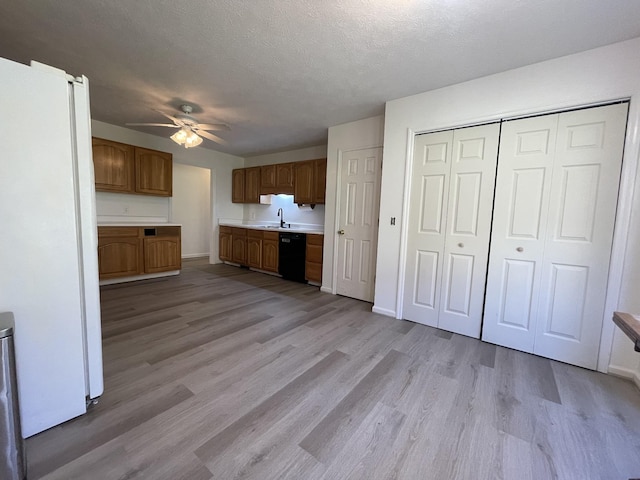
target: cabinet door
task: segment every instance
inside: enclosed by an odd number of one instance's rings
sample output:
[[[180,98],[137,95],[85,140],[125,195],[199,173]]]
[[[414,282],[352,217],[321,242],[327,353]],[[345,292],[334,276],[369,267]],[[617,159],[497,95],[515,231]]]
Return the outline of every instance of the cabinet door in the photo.
[[[245,180],[244,203],[260,203],[260,167],[253,167],[245,169]]]
[[[315,183],[314,179],[315,167],[315,160],[310,161],[296,162],[294,165],[295,169],[294,194],[294,203],[301,204],[309,204],[314,203],[315,198],[314,191]]]
[[[245,195],[245,169],[236,169],[232,171],[232,203],[244,203]]]
[[[278,273],[279,257],[279,234],[276,232],[264,232],[262,259],[262,270]]]
[[[219,242],[219,256],[220,260],[225,261],[232,261],[232,239],[231,228],[227,227],[220,227]]]
[[[135,147],[135,191],[138,193],[162,196],[172,196],[172,155],[169,153]]]
[[[307,234],[305,262],[305,278],[310,281],[321,283],[322,279],[323,246],[323,235],[311,234]]]
[[[315,161],[314,192],[314,203],[321,204],[325,204],[326,177],[327,160],[326,159],[319,159]]]
[[[275,164],[276,176],[276,193],[287,194],[294,194],[294,178],[293,163],[286,163],[284,164]]]
[[[145,273],[152,273],[176,270],[180,270],[181,266],[181,248],[179,235],[172,237],[145,237],[143,246],[144,250],[144,269]]]
[[[262,267],[262,246],[263,242],[261,232],[256,235],[252,233],[247,238],[247,262],[248,266],[261,269]]]
[[[246,258],[246,229],[234,228],[232,230],[232,261],[239,264],[243,265],[247,265]]]
[[[98,138],[92,138],[92,145],[96,191],[100,191],[130,193],[134,193],[134,147],[127,145]]]
[[[260,167],[260,194],[274,194],[279,193],[276,188],[276,165],[266,165]]]
[[[98,251],[99,279],[105,279],[132,276],[142,273],[141,248],[141,240],[137,235],[137,228],[135,236],[129,237],[109,237],[99,236],[98,241]]]

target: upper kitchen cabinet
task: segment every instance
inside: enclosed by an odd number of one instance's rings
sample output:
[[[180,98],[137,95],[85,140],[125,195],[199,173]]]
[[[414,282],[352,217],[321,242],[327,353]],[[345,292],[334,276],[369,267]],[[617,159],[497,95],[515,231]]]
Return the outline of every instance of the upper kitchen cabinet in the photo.
[[[326,164],[326,158],[293,163],[295,175],[294,184],[294,203],[301,204],[325,204]]]
[[[232,203],[244,203],[245,199],[245,169],[234,169],[232,172]]]
[[[113,192],[162,196],[172,196],[172,154],[151,150],[93,137],[92,144],[96,191]]]
[[[95,178],[95,186],[97,191],[101,191],[127,193],[134,193],[134,177],[135,173],[134,152],[134,147],[116,142],[97,138],[92,138],[92,144]]]
[[[277,193],[288,194],[294,194],[294,180],[293,163],[286,163],[284,164],[275,164],[276,176],[276,187]]]
[[[253,167],[251,168],[246,168],[244,174],[244,203],[260,203],[261,167]]]
[[[314,203],[321,204],[325,203],[326,180],[327,158],[315,160],[315,184]]]
[[[249,168],[235,169],[232,172],[232,203],[260,203],[261,185],[261,167],[253,167]]]
[[[135,187],[136,193],[161,196],[172,196],[172,154],[158,151],[135,147]]]
[[[260,167],[260,194],[266,195],[267,194],[277,194],[276,183],[276,165],[267,165]]]

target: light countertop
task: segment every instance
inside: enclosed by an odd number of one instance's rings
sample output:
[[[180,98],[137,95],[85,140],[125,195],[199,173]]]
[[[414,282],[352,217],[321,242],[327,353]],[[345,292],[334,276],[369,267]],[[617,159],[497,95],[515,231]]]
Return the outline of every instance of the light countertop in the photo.
[[[219,225],[224,226],[257,230],[267,231],[288,232],[297,233],[318,234],[322,235],[324,234],[322,226],[293,224],[291,227],[281,228],[276,224],[250,224],[226,222],[220,222]],[[287,222],[286,225],[290,225]]]

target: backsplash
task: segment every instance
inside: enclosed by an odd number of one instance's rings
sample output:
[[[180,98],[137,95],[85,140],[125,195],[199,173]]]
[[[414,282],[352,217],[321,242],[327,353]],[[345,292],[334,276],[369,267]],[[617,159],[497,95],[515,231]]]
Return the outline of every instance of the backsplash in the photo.
[[[283,208],[284,220],[287,223],[310,225],[324,225],[324,205],[316,205],[313,209],[307,205],[300,207],[293,203],[293,195],[271,195],[271,205],[253,204],[249,204],[245,205],[244,216],[244,221],[255,222],[277,222],[280,220],[277,214],[279,208]]]

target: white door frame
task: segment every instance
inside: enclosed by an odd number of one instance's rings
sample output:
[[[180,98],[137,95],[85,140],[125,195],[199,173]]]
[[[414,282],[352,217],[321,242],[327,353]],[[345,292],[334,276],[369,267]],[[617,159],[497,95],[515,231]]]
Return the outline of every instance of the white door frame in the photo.
[[[614,230],[603,321],[598,358],[597,371],[607,373],[611,357],[615,327],[608,315],[616,309],[619,299],[624,269],[624,261],[631,217],[631,212],[640,152],[640,99],[636,96],[623,96],[619,98],[609,99],[583,104],[559,106],[536,112],[527,111],[511,112],[511,115],[499,117],[488,115],[471,124],[457,125],[444,125],[438,128],[423,130],[414,130],[407,127],[407,138],[405,154],[405,169],[402,210],[402,219],[408,219],[410,195],[410,181],[413,163],[414,137],[420,134],[484,124],[501,120],[509,120],[565,111],[573,109],[594,107],[618,101],[630,101],[622,163],[622,168]],[[403,318],[403,301],[405,286],[408,228],[408,223],[403,220],[400,233],[400,247],[398,271],[398,288],[396,294],[396,308],[395,317],[399,319]]]
[[[333,268],[331,293],[337,295],[338,260],[338,237],[336,233],[340,228],[341,185],[342,177],[343,154],[354,151],[378,148],[384,148],[380,144],[371,146],[360,146],[355,148],[343,149],[338,149],[337,156],[337,164],[336,199],[334,215],[334,226],[333,231],[329,233],[333,236],[333,249],[334,253],[333,258]],[[376,228],[374,233],[376,241],[375,248],[372,249],[377,261],[378,245],[378,228]],[[382,167],[378,171],[378,188],[382,187],[381,186]],[[384,161],[383,152],[382,153],[382,161]],[[379,204],[378,206],[378,219],[379,217]],[[324,232],[326,237],[328,232]],[[373,263],[375,268],[376,262]]]

